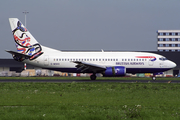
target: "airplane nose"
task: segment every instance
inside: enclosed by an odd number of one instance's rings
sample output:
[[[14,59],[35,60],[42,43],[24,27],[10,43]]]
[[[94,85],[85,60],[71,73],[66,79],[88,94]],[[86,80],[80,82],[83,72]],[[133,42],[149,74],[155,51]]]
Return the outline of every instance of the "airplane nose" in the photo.
[[[172,68],[176,67],[176,63],[175,63],[171,61],[169,63],[169,67]]]

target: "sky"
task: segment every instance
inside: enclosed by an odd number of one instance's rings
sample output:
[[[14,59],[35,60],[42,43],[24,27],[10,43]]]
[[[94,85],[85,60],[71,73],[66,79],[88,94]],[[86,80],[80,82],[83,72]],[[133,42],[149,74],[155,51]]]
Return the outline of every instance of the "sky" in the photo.
[[[49,47],[60,50],[74,50],[93,51],[91,50],[99,51],[102,49],[105,51],[157,51],[157,30],[180,30],[180,0],[0,0],[0,58],[12,58],[12,56],[4,50],[16,50],[14,41],[10,27],[8,18],[18,18],[25,26],[25,15],[22,11],[26,11],[30,12],[26,15],[26,26],[27,28],[40,44]]]

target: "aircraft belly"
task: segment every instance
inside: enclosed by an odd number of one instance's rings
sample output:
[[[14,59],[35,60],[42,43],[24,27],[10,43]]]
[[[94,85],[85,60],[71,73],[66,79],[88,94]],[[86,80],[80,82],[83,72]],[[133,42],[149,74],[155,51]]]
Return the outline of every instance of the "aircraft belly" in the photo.
[[[129,73],[154,73],[163,72],[168,70],[171,68],[126,68],[126,72]]]

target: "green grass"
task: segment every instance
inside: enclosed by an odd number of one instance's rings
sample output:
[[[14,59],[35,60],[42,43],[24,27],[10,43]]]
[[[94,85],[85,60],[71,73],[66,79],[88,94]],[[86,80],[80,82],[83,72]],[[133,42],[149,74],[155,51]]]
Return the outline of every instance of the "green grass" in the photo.
[[[48,119],[77,120],[109,120],[130,119],[163,120],[169,120],[180,119],[180,84],[171,84],[163,83],[165,84],[145,83],[79,83],[74,82],[70,83],[0,83],[0,120],[18,119],[29,120]]]

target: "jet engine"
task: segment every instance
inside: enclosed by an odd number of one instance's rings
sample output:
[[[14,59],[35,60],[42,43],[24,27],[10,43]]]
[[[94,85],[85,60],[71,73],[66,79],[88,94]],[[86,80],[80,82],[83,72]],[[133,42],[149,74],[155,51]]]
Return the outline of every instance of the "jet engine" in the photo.
[[[126,68],[123,66],[117,66],[113,67],[107,67],[106,70],[103,74],[104,77],[112,77],[125,76],[126,72]]]

